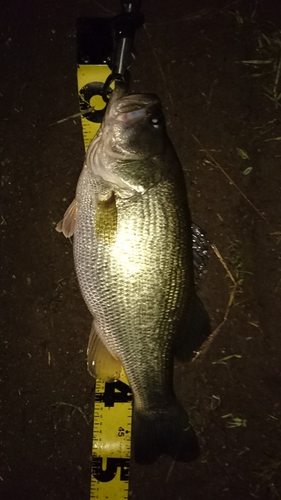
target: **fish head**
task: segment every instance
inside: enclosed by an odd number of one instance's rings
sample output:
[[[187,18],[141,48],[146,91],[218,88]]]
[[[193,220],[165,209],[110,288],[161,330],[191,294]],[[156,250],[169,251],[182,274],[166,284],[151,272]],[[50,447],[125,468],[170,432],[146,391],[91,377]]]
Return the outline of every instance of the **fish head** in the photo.
[[[163,159],[167,140],[165,122],[159,98],[153,94],[140,94],[124,95],[118,91],[114,91],[107,108],[97,140],[90,145],[88,154],[89,162],[95,175],[101,176],[103,180],[112,184],[116,193],[125,197],[134,195],[136,193],[144,193],[160,181],[162,176]]]
[[[109,155],[126,161],[130,159],[135,160],[149,158],[153,156],[163,155],[165,147],[165,122],[162,110],[161,102],[157,96],[153,94],[133,94],[131,95],[126,95],[118,99],[113,100],[112,104],[109,108],[105,118],[105,129],[109,132],[107,146]]]

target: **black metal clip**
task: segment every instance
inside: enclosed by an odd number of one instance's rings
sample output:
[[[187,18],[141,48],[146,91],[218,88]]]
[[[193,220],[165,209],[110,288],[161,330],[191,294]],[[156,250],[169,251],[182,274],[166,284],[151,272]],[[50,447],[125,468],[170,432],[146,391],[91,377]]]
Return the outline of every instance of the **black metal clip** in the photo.
[[[135,32],[144,22],[144,15],[139,11],[140,5],[140,0],[121,0],[121,4],[122,12],[113,18],[112,23],[114,34],[114,45],[112,57],[107,61],[112,73],[107,79],[104,85],[103,96],[104,101],[108,103],[110,92],[110,84],[114,81],[116,85],[120,84],[129,87],[129,73],[128,69],[135,58],[134,40]]]
[[[112,72],[108,77],[104,84],[101,82],[92,82],[84,86],[80,91],[80,109],[85,112],[91,108],[90,101],[93,96],[98,95],[102,97],[106,104],[109,100],[112,90],[110,85],[114,82],[115,86],[124,86],[126,90],[129,85],[129,68],[132,62],[135,58],[134,41],[135,31],[144,23],[144,16],[139,12],[140,4],[140,0],[121,0],[121,13],[116,16],[112,19],[106,18],[79,18],[77,24],[77,58],[78,64],[107,64]],[[105,112],[106,107],[100,110],[91,111],[84,115],[89,121],[101,123]]]

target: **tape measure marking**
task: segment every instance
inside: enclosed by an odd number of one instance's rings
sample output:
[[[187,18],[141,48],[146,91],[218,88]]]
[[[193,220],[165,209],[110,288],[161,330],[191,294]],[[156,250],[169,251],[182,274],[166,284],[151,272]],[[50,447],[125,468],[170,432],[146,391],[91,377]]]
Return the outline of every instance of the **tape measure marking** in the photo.
[[[129,489],[129,472],[131,448],[132,404],[132,393],[125,373],[122,368],[119,382],[113,383],[105,383],[96,379],[93,427],[92,458],[90,493],[90,500],[127,500]],[[97,82],[104,82],[110,73],[107,65],[85,65],[78,65],[77,72],[79,94],[84,87],[95,89],[95,85],[88,85]],[[85,150],[98,131],[100,124],[87,119],[87,115],[81,117],[82,128]],[[100,107],[101,103],[99,96],[93,96],[90,105]],[[83,105],[83,92],[80,98],[81,111],[85,109],[85,102]]]

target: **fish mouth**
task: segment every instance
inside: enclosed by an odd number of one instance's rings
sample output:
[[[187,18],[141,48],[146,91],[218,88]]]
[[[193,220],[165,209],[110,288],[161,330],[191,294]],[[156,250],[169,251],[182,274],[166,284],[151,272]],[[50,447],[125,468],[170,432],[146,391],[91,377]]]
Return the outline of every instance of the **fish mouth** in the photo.
[[[133,94],[122,97],[117,104],[115,112],[117,121],[122,122],[127,125],[132,125],[144,119],[157,115],[161,112],[161,104],[159,99],[156,95],[152,94]]]
[[[108,105],[105,118],[105,122],[108,123],[112,120],[123,123],[130,126],[152,115],[161,113],[161,102],[157,95],[148,93],[140,94],[134,94],[124,95],[124,89],[116,88],[113,92]]]
[[[132,94],[124,96],[120,99],[117,105],[116,109],[117,113],[129,113],[141,110],[151,106],[160,105],[160,101],[158,97],[154,94]]]

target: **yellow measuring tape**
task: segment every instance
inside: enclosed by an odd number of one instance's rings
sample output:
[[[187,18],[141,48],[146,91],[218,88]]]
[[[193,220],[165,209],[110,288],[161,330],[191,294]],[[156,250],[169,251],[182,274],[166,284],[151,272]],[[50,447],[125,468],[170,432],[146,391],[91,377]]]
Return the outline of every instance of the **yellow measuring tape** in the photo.
[[[120,379],[117,383],[106,383],[96,380],[93,426],[92,459],[90,494],[90,500],[124,500],[128,499],[129,483],[129,470],[131,447],[132,396],[132,392],[125,374],[122,368]],[[78,88],[81,112],[86,110],[85,106],[93,107],[97,110],[104,108],[105,104],[100,96],[95,95],[90,99],[91,92],[100,84],[104,83],[110,71],[107,65],[79,64],[77,70]],[[85,150],[101,125],[90,120],[91,115],[85,115],[81,117]]]

